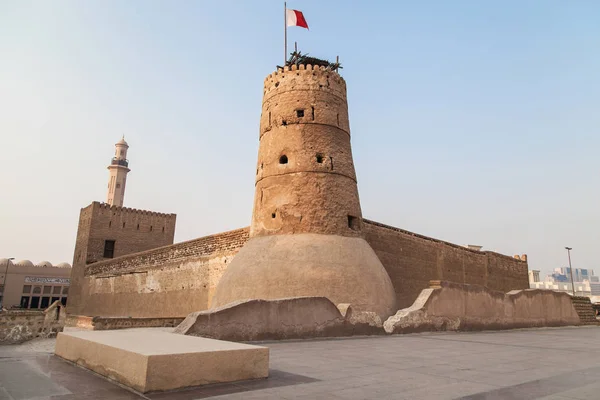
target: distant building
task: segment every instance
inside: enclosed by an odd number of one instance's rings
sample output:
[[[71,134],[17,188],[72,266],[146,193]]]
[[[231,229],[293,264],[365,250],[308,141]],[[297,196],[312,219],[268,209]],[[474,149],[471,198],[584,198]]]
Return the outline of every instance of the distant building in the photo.
[[[66,306],[70,282],[71,265],[67,263],[61,263],[55,266],[46,260],[34,265],[30,260],[22,260],[14,263],[6,259],[0,259],[0,299],[3,308],[45,309],[55,301],[60,300],[62,304]]]
[[[529,281],[531,285],[531,283],[540,282],[540,271],[538,270],[531,270],[528,272],[529,276]]]
[[[555,268],[553,273],[546,276],[545,280],[540,282],[539,271],[533,270],[529,271],[529,276],[530,288],[546,289],[565,292],[573,295],[573,285],[571,282],[571,270],[567,266],[566,268]],[[581,269],[577,268],[573,270],[573,278],[575,290],[575,295],[589,297],[596,296],[600,296],[600,277],[594,275],[594,271],[590,269]]]

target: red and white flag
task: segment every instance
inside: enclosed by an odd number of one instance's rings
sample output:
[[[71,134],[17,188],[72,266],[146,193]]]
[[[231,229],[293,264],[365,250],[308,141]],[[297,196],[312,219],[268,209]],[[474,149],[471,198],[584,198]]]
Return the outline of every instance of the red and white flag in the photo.
[[[291,26],[297,26],[302,27],[308,29],[308,25],[301,11],[289,9],[286,9],[286,23],[288,27]]]

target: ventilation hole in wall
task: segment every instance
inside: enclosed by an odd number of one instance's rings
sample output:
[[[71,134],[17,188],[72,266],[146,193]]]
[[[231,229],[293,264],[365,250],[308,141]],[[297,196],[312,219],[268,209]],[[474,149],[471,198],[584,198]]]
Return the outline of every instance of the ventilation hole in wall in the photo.
[[[123,228],[125,228],[126,224],[127,223],[123,222]]]
[[[322,88],[324,86],[320,84],[319,87]]]
[[[359,220],[358,218],[354,216],[348,215],[348,227],[353,230],[359,230]]]
[[[323,163],[323,156],[320,154],[316,154],[316,159],[317,163]]]
[[[286,164],[288,163],[288,159],[286,155],[282,155],[281,157],[280,155],[279,162],[281,164]]]
[[[271,113],[269,110],[268,121],[270,127],[271,124]]]
[[[139,224],[137,224],[137,230],[139,230]]]
[[[283,120],[282,119],[282,124],[283,126],[287,126],[287,121]]]
[[[337,125],[339,128],[340,124],[339,117],[339,112],[337,115]]]
[[[329,159],[330,157],[331,170],[335,169],[334,168],[333,157],[330,156]]]
[[[271,215],[271,216],[273,219],[276,218],[276,214],[274,211]]]
[[[304,117],[304,110],[302,109],[298,109],[297,111],[296,109],[296,114],[298,118],[300,118]]]
[[[274,86],[277,87],[278,87],[280,83],[278,82],[276,82]]]
[[[109,221],[109,229],[111,227],[112,223],[112,221]]]
[[[165,230],[165,227],[162,227],[162,231],[164,234]]]
[[[312,119],[314,122],[315,118],[315,108],[313,107],[311,107],[312,115]]]
[[[150,226],[150,231],[153,231],[153,226]]]

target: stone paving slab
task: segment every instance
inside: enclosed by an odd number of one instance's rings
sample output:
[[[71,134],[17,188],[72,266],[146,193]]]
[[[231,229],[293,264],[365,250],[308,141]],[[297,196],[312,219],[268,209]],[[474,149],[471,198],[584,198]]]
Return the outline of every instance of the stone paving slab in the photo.
[[[215,383],[264,378],[268,377],[269,361],[269,349],[266,347],[177,334],[159,329],[123,329],[125,330],[67,332],[59,333],[56,343],[55,355],[77,364],[141,392],[170,390]]]
[[[52,350],[48,343],[13,346],[0,346],[0,400],[146,399],[157,400],[234,399],[377,399],[412,400],[445,399],[484,400],[525,399],[566,400],[600,399],[600,327],[567,327],[475,333],[434,333],[356,338],[256,343],[270,348],[271,366],[269,379],[207,386],[176,392],[139,395],[89,372],[60,360],[50,354]]]

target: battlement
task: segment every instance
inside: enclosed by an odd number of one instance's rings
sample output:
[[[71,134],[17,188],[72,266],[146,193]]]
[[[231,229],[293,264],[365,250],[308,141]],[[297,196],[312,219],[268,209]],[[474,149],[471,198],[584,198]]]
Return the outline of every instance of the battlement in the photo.
[[[148,216],[148,215],[152,216],[170,218],[176,218],[176,214],[170,213],[163,213],[147,210],[136,209],[134,208],[123,207],[111,205],[107,203],[95,201],[91,203],[92,208],[96,208],[102,210],[109,210],[114,213],[133,214]]]
[[[340,98],[341,100],[346,101],[346,82],[337,72],[325,67],[302,64],[298,66],[294,65],[281,68],[267,76],[264,81],[264,101],[267,101],[272,95],[289,90],[314,90],[327,92]]]

